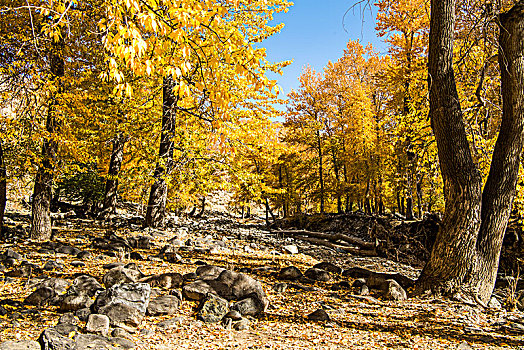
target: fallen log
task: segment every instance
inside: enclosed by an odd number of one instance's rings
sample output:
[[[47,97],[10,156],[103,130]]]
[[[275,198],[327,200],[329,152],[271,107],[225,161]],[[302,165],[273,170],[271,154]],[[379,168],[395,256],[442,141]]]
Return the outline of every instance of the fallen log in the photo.
[[[343,244],[339,244],[330,242],[323,239],[304,236],[296,235],[295,238],[312,243],[318,245],[324,246],[335,249],[339,249],[346,252],[354,255],[367,256],[378,256],[378,255],[375,249],[361,249],[357,247],[353,247]]]
[[[371,242],[365,241],[359,238],[339,233],[335,234],[303,230],[280,230],[276,231],[272,231],[272,233],[295,236],[299,235],[328,240],[331,242],[335,243],[338,241],[342,241],[350,244],[356,246],[371,250],[375,249],[378,245],[378,242]]]

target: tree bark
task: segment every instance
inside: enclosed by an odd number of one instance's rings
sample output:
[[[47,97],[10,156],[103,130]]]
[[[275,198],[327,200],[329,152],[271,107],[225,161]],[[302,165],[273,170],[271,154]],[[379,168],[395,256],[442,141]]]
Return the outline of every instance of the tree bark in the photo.
[[[324,213],[325,201],[325,191],[324,187],[323,168],[323,158],[322,145],[321,140],[320,131],[317,131],[317,142],[319,161],[319,167],[318,169],[319,173],[320,195],[320,213]]]
[[[33,240],[40,241],[50,240],[52,233],[52,228],[50,208],[52,197],[52,190],[54,166],[58,146],[54,136],[58,130],[56,114],[58,102],[57,101],[58,95],[63,91],[62,82],[64,75],[64,61],[63,57],[64,45],[63,37],[57,42],[53,41],[49,51],[50,73],[50,80],[56,87],[56,91],[50,99],[49,104],[46,121],[46,130],[49,136],[44,139],[42,149],[42,161],[38,168],[35,180],[32,204],[32,216],[31,221],[30,236]]]
[[[3,228],[4,216],[6,207],[7,199],[7,174],[4,156],[3,149],[2,141],[0,139],[0,237],[3,237]]]
[[[514,197],[524,137],[524,2],[520,2],[506,13],[500,16],[499,61],[502,78],[503,116],[499,135],[496,142],[489,174],[483,194],[480,172],[473,161],[470,152],[455,84],[452,66],[453,34],[455,0],[432,0],[431,15],[429,62],[430,104],[431,121],[437,143],[446,203],[444,217],[428,262],[424,268],[417,283],[417,289],[451,293],[462,292],[484,305],[489,301],[495,282],[501,245]]]
[[[118,183],[119,183],[118,178],[122,165],[126,140],[125,136],[121,133],[118,133],[115,137],[112,143],[112,149],[108,172],[105,187],[105,191],[102,211],[101,215],[111,214],[116,212]]]
[[[154,181],[151,187],[145,221],[145,227],[163,227],[165,219],[165,212],[168,190],[166,180],[166,176],[170,173],[173,162],[173,151],[174,143],[173,139],[176,125],[176,115],[175,108],[177,100],[173,93],[174,83],[172,77],[165,77],[163,81],[163,96],[162,119],[162,129],[159,150],[159,161],[157,162],[154,174]]]

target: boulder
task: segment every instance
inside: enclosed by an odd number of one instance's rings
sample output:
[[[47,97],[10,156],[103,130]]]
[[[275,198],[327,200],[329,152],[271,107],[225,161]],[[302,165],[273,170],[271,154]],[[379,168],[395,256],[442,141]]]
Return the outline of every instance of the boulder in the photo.
[[[213,294],[209,294],[200,304],[199,309],[197,316],[202,321],[210,323],[216,323],[221,321],[223,317],[227,314],[229,307],[228,301],[218,296]]]
[[[386,280],[386,283],[384,287],[384,297],[385,299],[398,301],[407,299],[407,294],[405,290],[401,287],[399,283],[392,279],[388,279],[390,280]]]
[[[78,325],[78,322],[81,320],[72,313],[65,313],[59,318],[58,323],[59,324],[67,324]]]
[[[212,265],[204,265],[199,267],[198,267],[196,271],[196,275],[201,279],[205,280],[210,279],[214,279],[218,278],[221,273],[225,270],[224,268]]]
[[[178,273],[164,273],[161,274],[150,276],[140,279],[139,282],[146,283],[150,284],[153,287],[157,287],[166,289],[170,289],[177,288],[181,286],[183,282],[183,276]]]
[[[134,328],[138,326],[144,317],[144,314],[134,307],[130,306],[126,304],[110,304],[105,306],[98,309],[98,313],[108,316],[110,321],[110,324],[115,327],[119,327],[123,328],[127,330],[134,330]]]
[[[24,303],[35,306],[41,307],[54,304],[57,300],[57,296],[56,292],[52,289],[44,286],[37,289],[30,294],[24,301]]]
[[[92,349],[101,350],[125,350],[135,348],[136,346],[135,344],[127,339],[121,338],[109,338],[98,335],[90,334],[81,334],[79,333],[74,336],[75,346],[75,350],[94,350]]]
[[[197,280],[197,281],[187,284],[182,288],[183,297],[190,300],[194,300],[199,301],[205,298],[205,296],[211,293],[215,293],[214,289],[205,281],[201,280]]]
[[[141,313],[145,314],[149,302],[151,291],[151,285],[144,283],[129,283],[127,284],[120,284],[114,285],[110,288],[105,290],[98,295],[95,302],[95,311],[96,311],[108,305],[115,304],[124,304],[137,309]]]
[[[86,331],[90,333],[101,334],[99,335],[107,336],[109,332],[110,322],[108,315],[96,314],[90,314],[86,326]]]
[[[224,270],[219,276],[216,281],[225,285],[231,290],[231,300],[239,300],[255,294],[261,301],[265,302],[266,297],[264,291],[260,282],[249,276],[244,274],[228,270]],[[226,296],[221,295],[218,293],[221,296],[227,299]]]
[[[93,298],[97,291],[104,289],[100,283],[93,277],[88,275],[81,275],[81,276],[76,277],[67,293],[74,294],[79,294],[77,295],[83,294]]]
[[[76,345],[74,341],[70,338],[61,334],[54,328],[48,328],[43,331],[40,336],[38,340],[41,346],[41,350],[76,350]]]
[[[233,322],[232,324],[232,328],[237,331],[248,330],[250,327],[251,322],[247,319],[245,318],[243,318],[236,322]]]
[[[278,275],[278,278],[282,280],[296,280],[302,277],[303,276],[302,272],[296,267],[294,266],[290,266],[281,269]]]
[[[176,296],[168,295],[164,295],[151,300],[147,308],[147,314],[152,316],[165,315],[171,315],[175,313],[179,308],[181,301]]]
[[[62,297],[58,303],[60,312],[71,312],[90,307],[94,304],[94,300],[86,294],[77,294],[73,292],[72,293],[68,293]]]
[[[341,274],[343,270],[343,269],[329,262],[322,262],[313,266],[313,268],[321,269],[331,273],[337,274]]]
[[[315,281],[318,281],[327,282],[331,281],[331,278],[330,273],[322,269],[316,268],[309,268],[304,274],[304,276]]]
[[[324,321],[328,321],[331,319],[330,318],[326,311],[322,309],[318,309],[308,315],[307,318],[312,321],[320,321],[320,322]]]
[[[261,314],[266,310],[268,303],[264,303],[256,294],[251,297],[246,298],[235,303],[231,308],[232,310],[236,310],[243,316],[255,316]]]
[[[40,350],[41,348],[40,344],[38,342],[30,340],[24,340],[22,341],[8,341],[0,343],[0,350]]]
[[[283,249],[286,253],[294,255],[299,253],[298,247],[295,245],[287,245],[283,246]]]
[[[113,268],[106,273],[103,277],[103,282],[106,288],[109,288],[116,284],[131,283],[136,282],[141,277],[141,273],[134,269],[125,268],[120,266]]]

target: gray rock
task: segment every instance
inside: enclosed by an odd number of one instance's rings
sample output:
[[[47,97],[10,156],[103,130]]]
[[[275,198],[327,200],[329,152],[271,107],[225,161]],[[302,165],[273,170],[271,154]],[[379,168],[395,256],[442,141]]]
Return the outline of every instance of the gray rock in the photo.
[[[196,271],[196,275],[201,279],[207,280],[208,279],[214,279],[218,278],[221,273],[225,270],[224,268],[212,265],[204,265],[199,267],[198,267]]]
[[[295,245],[286,245],[282,247],[284,248],[283,249],[286,253],[291,254],[298,254],[299,252],[298,247]]]
[[[366,285],[366,279],[364,278],[358,278],[353,281],[352,287],[356,288],[360,288],[361,286]]]
[[[488,305],[488,307],[496,309],[501,309],[502,307],[501,303],[498,301],[496,297],[492,297],[489,302]]]
[[[81,252],[80,249],[77,248],[69,245],[61,245],[54,250],[58,253],[60,253],[70,255],[75,255],[75,256]]]
[[[75,316],[79,318],[79,320],[83,322],[87,322],[88,318],[88,317],[91,313],[91,312],[90,308],[85,308],[75,311]]]
[[[90,259],[92,257],[92,253],[88,251],[81,251],[76,257],[79,259],[84,259],[82,260]]]
[[[39,341],[42,350],[76,350],[76,345],[74,341],[68,337],[62,335],[54,328],[48,328],[43,331],[40,336],[38,341]]]
[[[24,301],[24,303],[35,306],[40,307],[55,304],[57,295],[54,290],[48,287],[40,287],[30,294]]]
[[[321,269],[315,268],[310,268],[304,273],[305,277],[309,278],[315,281],[318,281],[327,282],[331,281],[331,277],[329,273],[329,272],[326,271]]]
[[[153,335],[154,333],[154,331],[150,329],[146,328],[141,328],[139,332],[139,335],[143,337],[149,337]]]
[[[5,259],[9,258],[17,260],[22,260],[23,258],[23,256],[17,252],[13,250],[10,248],[8,248],[3,254]]]
[[[111,335],[114,337],[124,338],[127,339],[132,340],[132,338],[131,334],[124,329],[122,328],[116,328],[112,331]]]
[[[182,288],[182,293],[184,298],[191,300],[201,301],[207,295],[211,293],[215,293],[214,289],[205,281],[201,280],[197,280],[197,281],[187,284]]]
[[[232,327],[235,330],[240,331],[244,330],[248,330],[250,327],[251,322],[247,319],[246,318],[242,318],[242,319],[236,322],[233,322]]]
[[[85,294],[77,294],[74,292],[68,293],[62,297],[58,303],[60,312],[69,312],[76,311],[82,309],[91,307],[93,305],[94,301],[89,295]]]
[[[266,309],[268,305],[263,303],[255,294],[253,297],[249,297],[235,303],[230,309],[238,311],[241,315],[246,316],[254,316],[262,314]]]
[[[84,262],[80,261],[72,261],[70,264],[71,266],[76,267],[84,267],[87,265]]]
[[[131,269],[120,266],[121,267],[116,267],[110,270],[105,274],[103,278],[103,282],[106,288],[109,288],[117,284],[129,283],[133,283],[140,279],[141,273],[135,269]]]
[[[121,262],[112,262],[114,263],[110,263],[103,265],[103,268],[107,270],[110,270],[117,267],[123,267],[125,264]]]
[[[90,314],[86,326],[86,331],[90,333],[100,334],[104,336],[107,336],[109,332],[110,322],[108,315],[96,314]]]
[[[144,314],[146,312],[149,302],[151,291],[151,285],[144,283],[130,283],[126,284],[120,284],[114,285],[110,288],[100,293],[96,299],[95,304],[95,311],[99,310],[99,309],[112,304],[124,304],[137,309],[140,313]]]
[[[53,260],[49,260],[44,264],[43,269],[47,271],[58,270],[62,270],[64,267],[64,265]]]
[[[221,325],[222,325],[224,329],[229,330],[233,327],[232,326],[233,320],[230,318],[223,318]]]
[[[82,275],[80,276],[76,277],[67,293],[80,295],[83,294],[93,298],[97,291],[104,289],[100,283],[93,277],[88,275]]]
[[[150,276],[140,279],[139,282],[145,283],[149,283],[153,287],[157,287],[166,289],[170,289],[177,288],[181,286],[183,282],[183,278],[181,274],[177,273],[165,273],[161,274]]]
[[[58,323],[54,328],[58,333],[64,336],[68,336],[73,333],[78,331],[78,326],[72,324],[64,323]]]
[[[370,292],[368,286],[364,284],[363,286],[362,284],[357,294],[361,296],[365,296],[370,294]]]
[[[134,328],[138,326],[144,317],[144,314],[134,307],[130,306],[126,304],[109,304],[99,309],[98,313],[108,316],[110,320],[110,324],[115,327],[120,327],[124,329],[134,331]]]
[[[333,264],[329,262],[322,262],[313,266],[313,268],[321,269],[335,274],[341,274],[343,270],[340,267]]]
[[[386,283],[384,292],[384,296],[386,299],[398,301],[407,299],[407,295],[405,291],[395,280],[389,279],[390,280],[386,280]]]
[[[40,344],[38,342],[30,340],[24,340],[22,341],[8,341],[0,343],[0,350],[40,350],[41,348]]]
[[[216,323],[221,321],[223,317],[227,314],[229,303],[224,299],[210,293],[200,304],[197,318],[205,322],[212,323]]]
[[[322,309],[317,309],[317,310],[311,313],[307,316],[308,319],[312,321],[330,321],[330,318],[326,311]]]
[[[301,271],[297,268],[294,266],[290,266],[288,267],[282,268],[279,273],[278,278],[282,280],[296,280],[302,277],[303,275]]]
[[[156,324],[157,326],[157,327],[166,329],[169,328],[174,328],[177,324],[181,324],[183,322],[184,318],[182,317],[176,317],[174,318],[162,321]]]
[[[473,348],[465,341],[462,342],[458,345],[456,349],[459,350],[472,350]]]
[[[150,300],[149,304],[147,308],[147,314],[152,316],[165,315],[171,315],[175,313],[179,308],[181,301],[176,296],[168,295],[164,295],[166,296],[161,296],[154,299]]]
[[[81,320],[72,313],[65,313],[59,318],[58,323],[59,324],[67,324],[78,325],[78,322]]]
[[[239,311],[235,310],[231,310],[223,317],[226,318],[230,318],[234,321],[238,321],[242,319],[242,315]]]
[[[75,344],[76,346],[75,350],[114,350],[123,349],[125,350],[134,348],[137,346],[132,342],[123,338],[109,338],[98,335],[92,334],[83,334],[77,333],[74,337]]]
[[[283,293],[287,290],[288,284],[286,283],[277,283],[273,285],[273,290],[278,293]]]
[[[184,299],[183,298],[182,292],[181,291],[177,289],[172,289],[174,290],[171,290],[169,294],[174,296],[178,298],[180,300]]]

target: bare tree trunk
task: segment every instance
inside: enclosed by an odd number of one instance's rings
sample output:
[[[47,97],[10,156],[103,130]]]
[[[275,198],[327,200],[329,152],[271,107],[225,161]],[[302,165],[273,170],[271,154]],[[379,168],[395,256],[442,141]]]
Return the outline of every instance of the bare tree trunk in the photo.
[[[112,143],[113,144],[106,183],[102,212],[102,216],[107,214],[116,212],[118,183],[119,172],[120,172],[123,160],[126,137],[122,133],[118,133],[115,137]]]
[[[321,132],[317,131],[317,141],[319,160],[319,166],[318,170],[319,172],[320,194],[320,213],[324,213],[325,190],[324,188],[323,167],[323,156],[321,138],[320,133]]]
[[[42,149],[42,161],[38,168],[35,180],[32,205],[32,216],[31,221],[30,236],[33,240],[40,241],[50,240],[52,233],[52,227],[50,211],[50,206],[52,198],[52,191],[54,166],[58,146],[57,141],[53,138],[58,130],[56,114],[57,112],[57,101],[58,95],[63,91],[62,82],[64,75],[64,62],[63,57],[64,43],[61,37],[58,42],[52,42],[49,54],[50,70],[50,79],[57,88],[57,92],[50,100],[47,114],[46,127],[49,137],[44,139]]]
[[[165,219],[165,212],[168,190],[166,181],[166,177],[171,171],[173,160],[173,151],[174,143],[173,139],[176,125],[176,115],[175,108],[177,100],[173,93],[174,83],[172,77],[165,77],[163,81],[163,96],[162,119],[162,130],[159,151],[159,159],[153,176],[154,181],[151,187],[145,221],[145,227],[163,227]]]
[[[7,174],[4,156],[3,149],[2,141],[0,139],[0,237],[3,237],[3,228],[4,216],[6,207],[7,199]]]
[[[502,78],[503,116],[499,135],[496,142],[489,174],[484,191],[481,195],[481,174],[472,159],[463,121],[454,79],[452,64],[453,35],[455,0],[432,0],[429,60],[430,86],[430,109],[432,124],[438,148],[440,165],[445,187],[446,207],[443,220],[428,262],[424,268],[418,281],[418,290],[428,290],[447,292],[464,292],[483,304],[489,301],[495,282],[501,245],[514,197],[524,137],[524,2],[520,2],[506,13],[500,16],[499,61]]]

